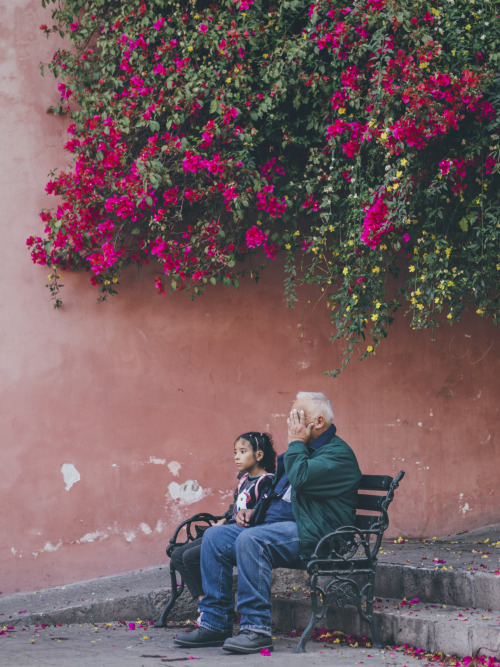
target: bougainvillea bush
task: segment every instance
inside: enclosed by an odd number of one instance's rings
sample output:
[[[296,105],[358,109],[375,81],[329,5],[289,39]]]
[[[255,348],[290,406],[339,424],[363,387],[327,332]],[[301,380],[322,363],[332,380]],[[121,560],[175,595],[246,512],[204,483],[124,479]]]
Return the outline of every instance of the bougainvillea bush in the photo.
[[[51,24],[40,26],[47,34],[57,31],[68,38],[67,49],[58,49],[48,67],[58,79],[60,101],[55,111],[72,116],[65,150],[72,154],[72,169],[53,173],[45,190],[57,196],[41,215],[45,233],[27,240],[35,263],[51,265],[50,284],[57,306],[60,269],[88,269],[101,299],[115,292],[122,272],[130,264],[154,263],[158,267],[155,286],[159,293],[183,289],[195,294],[218,282],[235,286],[243,274],[256,275],[279,255],[284,256],[286,298],[291,304],[301,283],[314,284],[331,314],[334,338],[344,338],[347,361],[355,348],[361,359],[372,353],[386,332],[395,310],[402,304],[414,329],[458,320],[466,306],[496,321],[498,316],[499,234],[500,87],[496,72],[500,59],[500,26],[497,3],[477,0],[398,0],[312,1],[220,0],[214,3],[191,0],[66,0],[43,0],[51,9]]]

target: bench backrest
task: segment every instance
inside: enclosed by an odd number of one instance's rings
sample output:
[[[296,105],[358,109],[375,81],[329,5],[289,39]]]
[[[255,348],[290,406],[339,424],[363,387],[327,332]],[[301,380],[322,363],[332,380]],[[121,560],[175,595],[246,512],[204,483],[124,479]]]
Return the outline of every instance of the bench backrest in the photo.
[[[380,540],[389,524],[388,513],[389,506],[394,498],[394,493],[406,473],[402,469],[394,479],[388,475],[363,475],[360,483],[357,500],[356,521],[356,527],[363,531],[367,531],[371,533]]]

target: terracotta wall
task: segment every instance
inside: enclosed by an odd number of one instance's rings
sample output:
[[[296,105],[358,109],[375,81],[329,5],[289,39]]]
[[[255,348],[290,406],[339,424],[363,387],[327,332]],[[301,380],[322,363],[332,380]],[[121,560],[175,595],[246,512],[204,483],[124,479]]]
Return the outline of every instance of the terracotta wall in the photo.
[[[37,63],[50,57],[54,47],[37,29],[50,19],[37,0],[0,0],[0,25],[4,44],[0,52],[0,110],[2,119],[0,252],[3,277],[0,304],[0,423],[1,433],[0,592],[30,590],[161,563],[172,527],[186,515],[205,508],[218,512],[227,506],[236,480],[231,450],[234,438],[246,429],[271,430],[281,452],[286,444],[285,418],[297,390],[321,390],[331,395],[339,433],[356,449],[363,471],[392,474],[403,468],[408,472],[393,508],[390,535],[435,536],[500,522],[497,498],[499,465],[498,434],[499,389],[498,328],[471,315],[458,327],[438,329],[434,343],[429,332],[412,333],[404,316],[398,317],[389,338],[374,358],[361,364],[354,363],[335,381],[321,374],[339,363],[339,347],[329,342],[330,324],[323,305],[306,304],[308,294],[294,312],[283,307],[280,265],[266,272],[258,285],[245,281],[239,291],[217,287],[193,303],[184,295],[157,297],[149,272],[127,274],[118,297],[100,306],[86,275],[70,275],[65,281],[63,311],[53,311],[44,284],[47,270],[31,265],[24,238],[42,231],[37,212],[47,203],[44,188],[49,170],[63,163],[64,121],[44,113],[57,100],[54,80],[40,77]]]

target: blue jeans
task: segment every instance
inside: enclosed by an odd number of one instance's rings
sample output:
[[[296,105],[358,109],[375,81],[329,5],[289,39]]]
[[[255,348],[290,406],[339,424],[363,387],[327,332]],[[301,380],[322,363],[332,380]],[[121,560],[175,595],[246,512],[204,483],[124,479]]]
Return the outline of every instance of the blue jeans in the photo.
[[[288,565],[299,557],[299,537],[296,522],[287,521],[246,528],[234,524],[210,527],[204,534],[202,544],[201,565],[204,596],[199,605],[202,614],[200,626],[213,631],[226,632],[232,630],[233,617],[232,580],[233,565],[238,567],[237,611],[241,614],[240,629],[249,629],[262,634],[271,635],[272,622],[271,613],[271,580],[272,568]]]

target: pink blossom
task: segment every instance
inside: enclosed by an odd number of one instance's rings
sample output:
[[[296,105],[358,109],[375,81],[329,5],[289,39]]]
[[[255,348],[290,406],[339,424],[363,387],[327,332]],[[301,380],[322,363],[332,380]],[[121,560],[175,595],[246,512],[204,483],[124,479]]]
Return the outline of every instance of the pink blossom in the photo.
[[[273,243],[269,244],[264,244],[264,250],[267,257],[273,260],[276,258],[276,255],[279,250],[279,246]]]
[[[244,11],[248,10],[253,3],[253,0],[232,0],[235,4],[239,2],[238,8],[240,11]]]
[[[256,224],[246,231],[246,243],[249,248],[255,248],[261,246],[267,241],[267,236]]]
[[[199,27],[199,32],[204,33],[206,33],[208,29],[208,26],[206,24],[202,23],[201,23]]]
[[[373,249],[377,248],[380,244],[382,235],[393,229],[388,219],[388,207],[384,200],[384,192],[380,195],[377,195],[373,203],[364,210],[366,214],[363,223],[363,230],[361,234],[361,241],[366,245]]]
[[[71,31],[75,31],[77,30],[79,26],[78,22],[74,22],[70,24],[70,29]]]

